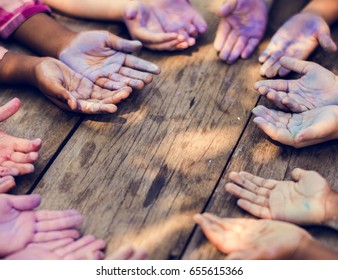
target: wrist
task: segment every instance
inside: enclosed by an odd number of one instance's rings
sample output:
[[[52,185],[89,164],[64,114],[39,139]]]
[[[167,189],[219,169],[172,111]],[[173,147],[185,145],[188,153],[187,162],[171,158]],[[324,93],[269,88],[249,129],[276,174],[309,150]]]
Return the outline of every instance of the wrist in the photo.
[[[20,54],[11,52],[7,52],[4,56],[0,63],[0,83],[11,84],[26,84],[34,86],[36,85],[35,69],[39,63],[43,60],[43,58],[25,55]]]
[[[41,13],[35,15],[31,17],[27,20],[18,28],[14,34],[14,38],[34,51],[44,56],[48,56],[57,58],[63,49],[67,47],[77,34],[78,33],[74,32],[63,26],[46,14]]]
[[[314,14],[322,18],[329,25],[333,23],[336,20],[338,12],[338,5],[336,0],[326,0],[318,1],[314,0],[309,3],[302,11],[302,12]]]
[[[324,225],[335,229],[338,230],[338,211],[337,207],[338,203],[338,195],[336,192],[332,191],[331,190],[325,202],[325,218],[323,224]],[[338,111],[337,113],[337,118],[338,116]]]
[[[315,240],[311,235],[307,234],[301,239],[301,240],[298,247],[297,248],[291,258],[291,259],[296,260],[301,260],[308,259],[309,257],[309,252],[313,251],[310,249],[315,246],[316,241]]]

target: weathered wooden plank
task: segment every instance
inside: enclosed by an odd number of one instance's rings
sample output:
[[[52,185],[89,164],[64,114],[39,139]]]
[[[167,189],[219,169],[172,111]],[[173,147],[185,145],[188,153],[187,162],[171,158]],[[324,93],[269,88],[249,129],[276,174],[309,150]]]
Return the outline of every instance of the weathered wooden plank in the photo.
[[[231,195],[225,192],[224,187],[225,183],[228,182],[228,176],[231,171],[240,171],[244,170],[262,177],[278,179],[276,180],[290,179],[292,170],[297,167],[312,170],[316,170],[329,180],[337,191],[338,187],[335,183],[337,177],[338,167],[336,157],[338,145],[338,141],[333,141],[319,145],[298,150],[275,143],[274,143],[250,121],[232,157],[230,162],[225,171],[205,211],[213,213],[223,217],[252,217],[236,206],[236,199]],[[188,246],[183,257],[185,259],[223,259],[225,256],[218,252],[206,239],[203,235],[200,229],[196,229]],[[317,238],[330,246],[338,249],[338,237],[334,231],[325,228],[311,227],[310,232]],[[338,60],[338,54],[326,54],[321,50],[317,50],[311,58],[315,61],[336,72],[337,69],[333,62]],[[295,8],[295,5],[289,5],[283,1],[279,1],[273,12],[282,10],[277,6],[282,5]],[[338,28],[334,25],[333,32],[333,36],[338,43]],[[259,103],[269,107],[273,107],[266,100],[262,99]],[[278,24],[274,26],[278,29]]]
[[[36,192],[42,194],[44,198],[43,207],[58,209],[73,207],[79,209],[88,218],[85,230],[109,241],[108,251],[112,251],[122,243],[127,242],[146,247],[150,252],[150,257],[158,259],[176,258],[181,254],[193,227],[192,214],[202,210],[209,198],[224,167],[248,120],[249,114],[259,98],[252,88],[253,82],[258,79],[257,57],[249,61],[242,61],[230,67],[218,61],[217,57],[212,45],[218,21],[215,15],[209,10],[207,1],[199,1],[199,7],[203,10],[210,25],[209,32],[200,42],[197,47],[185,52],[169,54],[144,52],[141,56],[159,64],[163,71],[154,83],[141,92],[137,93],[128,101],[121,105],[119,113],[113,116],[87,118],[69,141],[37,187]]]

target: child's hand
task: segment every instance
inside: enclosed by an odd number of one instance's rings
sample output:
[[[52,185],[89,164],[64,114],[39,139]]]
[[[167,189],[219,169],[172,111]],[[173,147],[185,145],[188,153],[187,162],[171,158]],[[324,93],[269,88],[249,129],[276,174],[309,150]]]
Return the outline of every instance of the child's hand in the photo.
[[[154,64],[126,53],[139,50],[142,46],[140,42],[126,40],[105,31],[89,31],[79,33],[76,37],[60,54],[60,60],[77,72],[87,78],[100,87],[112,90],[119,89],[123,87],[128,86],[134,89],[142,89],[144,85],[152,81],[152,75],[148,73],[157,74],[160,72],[159,67]]]
[[[138,4],[134,3],[129,5],[134,5],[134,8],[127,9],[126,24],[133,38],[141,41],[148,48],[156,50],[175,50],[184,49],[189,47],[195,45],[197,36],[206,31],[207,25],[205,21],[202,17],[192,6],[187,0],[178,0],[174,1],[166,0],[141,0]]]
[[[318,42],[326,51],[335,52],[337,48],[330,35],[330,29],[326,22],[319,16],[313,13],[303,12],[294,16],[283,25],[272,38],[270,43],[268,46],[260,56],[259,61],[263,64],[260,71],[261,75],[271,78],[277,75],[284,76],[288,74],[291,71],[281,66],[280,62],[280,58],[284,56],[292,57],[305,60],[314,50],[318,46]]]
[[[210,242],[220,251],[225,254],[229,254],[228,259],[292,259],[302,243],[312,240],[312,237],[304,230],[294,225],[282,222],[266,220],[240,219],[222,219],[213,215],[205,213],[194,217],[195,222],[199,225]]]
[[[188,43],[185,40],[185,36],[179,35],[177,31],[173,32],[167,32],[159,19],[151,5],[142,4],[141,2],[137,1],[130,1],[129,8],[127,8],[124,18],[125,23],[128,29],[131,36],[134,40],[138,40],[142,42],[143,46],[150,49],[160,51],[165,50],[172,51],[176,50],[185,49],[189,47]]]
[[[338,138],[338,129],[337,125],[338,115],[338,106],[328,106],[308,111],[298,114],[293,114],[272,110],[260,105],[253,109],[253,113],[257,116],[253,121],[270,137],[274,140],[284,144],[299,148],[313,145]]]
[[[27,174],[34,172],[34,167],[33,163],[38,159],[38,151],[41,146],[41,139],[29,140],[16,137],[9,135],[4,131],[0,129],[0,177],[4,177],[0,181],[0,193],[5,192],[16,185],[12,176],[15,176]],[[19,109],[21,105],[19,98],[15,98],[6,104],[0,107],[0,122],[4,121],[16,113]]]
[[[280,65],[286,69],[303,75],[299,80],[268,80],[260,81],[255,84],[255,89],[259,91],[260,94],[265,96],[275,104],[275,105],[284,110],[289,110],[293,112],[302,112],[329,105],[338,105],[338,86],[337,77],[331,72],[319,65],[311,62],[302,61],[297,59],[284,57],[280,59]]]
[[[71,69],[60,61],[51,58],[47,58],[38,64],[35,71],[36,75],[37,87],[53,102],[60,107],[64,109],[87,114],[94,114],[113,113],[117,111],[117,106],[115,105],[129,96],[133,89],[122,84],[120,89],[111,91],[102,88],[96,85],[91,81],[80,74],[76,73]]]
[[[75,239],[79,237],[79,232],[75,228],[82,224],[83,218],[76,210],[60,211],[33,210],[40,205],[41,197],[38,195],[14,196],[12,195],[0,194],[0,257],[6,256],[17,251],[21,250],[31,243],[45,244],[47,242],[53,241],[65,238],[71,238]]]
[[[326,210],[327,200],[331,192],[331,188],[326,180],[317,173],[313,171],[306,171],[298,168],[292,171],[292,177],[293,181],[279,181],[261,178],[245,172],[231,172],[229,178],[232,182],[225,185],[227,191],[239,198],[237,204],[243,209],[247,211],[251,214],[260,218],[280,220],[301,225],[324,225],[327,215]]]
[[[247,59],[252,54],[264,35],[267,23],[268,13],[268,8],[263,0],[228,0],[220,9],[219,14],[222,18],[218,28],[214,45],[219,54],[220,59],[229,63],[233,63],[240,57]]]

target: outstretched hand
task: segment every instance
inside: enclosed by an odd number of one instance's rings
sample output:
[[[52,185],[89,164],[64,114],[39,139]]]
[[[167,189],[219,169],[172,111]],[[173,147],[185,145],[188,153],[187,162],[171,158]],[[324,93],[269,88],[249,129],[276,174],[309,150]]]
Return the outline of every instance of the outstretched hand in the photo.
[[[40,148],[42,143],[41,139],[29,140],[19,138],[9,135],[4,131],[0,129],[0,177],[7,176],[7,175],[14,176],[28,174],[34,172],[34,167],[33,163],[38,159],[38,151]],[[9,118],[17,112],[21,105],[19,98],[15,98],[6,104],[0,107],[0,122],[2,122]],[[6,177],[6,179],[1,179],[0,186],[0,193],[6,191],[15,185],[13,177]]]
[[[280,65],[286,69],[303,75],[300,79],[294,80],[266,80],[260,81],[255,84],[255,88],[260,94],[265,96],[270,100],[278,107],[284,110],[289,110],[293,112],[302,112],[329,105],[338,105],[338,86],[337,77],[332,72],[313,62],[309,62],[287,57],[280,58]]]
[[[0,257],[8,255],[23,249],[28,245],[34,243],[41,243],[53,241],[66,238],[77,239],[79,236],[79,232],[75,228],[82,224],[83,218],[76,210],[56,211],[51,211],[41,210],[35,211],[34,209],[40,205],[41,201],[41,197],[38,195],[14,196],[12,195],[0,194]]]
[[[160,71],[159,67],[154,64],[134,56],[126,53],[139,50],[142,46],[140,42],[126,40],[105,31],[89,31],[79,33],[73,41],[59,55],[61,61],[78,73],[87,78],[100,87],[110,90],[116,90],[128,86],[134,89],[142,89],[144,86],[152,81],[152,74],[158,74]]]
[[[302,12],[289,19],[276,33],[272,38],[268,46],[259,57],[259,62],[263,64],[260,70],[260,74],[269,78],[271,78],[277,75],[285,76],[291,71],[280,64],[280,57],[286,56],[306,60],[319,44],[328,52],[333,52],[337,50],[337,46],[332,39],[330,33],[330,29],[327,23],[319,16],[315,14],[306,12]]]
[[[207,28],[207,24],[200,14],[197,12],[187,0],[179,0],[175,1],[163,0],[142,0],[144,1],[130,2],[129,7],[126,12],[125,18],[125,22],[133,39],[137,39],[143,43],[145,47],[155,50],[179,50],[188,48],[196,43],[196,37],[200,34],[205,32]]]
[[[239,219],[223,219],[213,215],[205,213],[194,217],[195,222],[199,225],[210,242],[220,251],[225,254],[229,254],[228,259],[254,260],[263,259],[267,260],[272,259],[291,259],[296,253],[302,243],[312,238],[306,231],[294,225],[282,222],[267,220]]]
[[[323,225],[327,216],[326,210],[327,200],[331,191],[331,188],[326,180],[317,173],[313,171],[306,171],[298,168],[292,171],[292,177],[293,181],[280,181],[261,178],[246,172],[231,172],[229,176],[231,183],[227,183],[225,187],[228,192],[239,198],[237,204],[243,209],[247,211],[251,214],[260,218],[267,219],[273,219],[293,223],[300,225]]]
[[[257,116],[253,121],[270,137],[277,142],[298,148],[300,148],[320,143],[338,138],[337,128],[338,110],[338,106],[328,106],[308,111],[298,114],[284,113],[284,112],[272,110],[260,105],[253,109],[253,113]]]
[[[129,96],[132,91],[131,87],[124,86],[117,90],[106,90],[94,84],[91,81],[80,74],[76,73],[60,61],[50,58],[45,59],[37,66],[36,73],[37,86],[50,100],[63,109],[81,113],[92,114],[113,113],[117,111],[117,106],[115,105]]]
[[[218,28],[214,45],[219,54],[220,59],[229,63],[233,63],[240,57],[247,59],[252,54],[264,35],[267,23],[268,13],[268,8],[263,0],[228,0],[220,9],[218,13],[221,18],[222,18]]]

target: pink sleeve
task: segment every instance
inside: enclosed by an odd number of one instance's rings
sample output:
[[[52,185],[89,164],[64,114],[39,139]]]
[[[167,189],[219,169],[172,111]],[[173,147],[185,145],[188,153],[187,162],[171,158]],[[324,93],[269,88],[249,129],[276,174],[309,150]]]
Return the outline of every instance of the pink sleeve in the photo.
[[[14,33],[19,26],[28,19],[34,15],[38,13],[49,12],[51,11],[49,7],[39,0],[0,0],[0,36],[5,39],[9,37],[13,33]]]
[[[8,51],[8,50],[0,46],[0,61],[1,61],[3,57]]]

